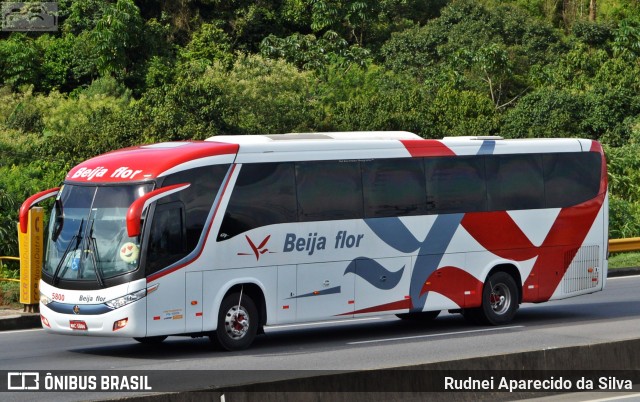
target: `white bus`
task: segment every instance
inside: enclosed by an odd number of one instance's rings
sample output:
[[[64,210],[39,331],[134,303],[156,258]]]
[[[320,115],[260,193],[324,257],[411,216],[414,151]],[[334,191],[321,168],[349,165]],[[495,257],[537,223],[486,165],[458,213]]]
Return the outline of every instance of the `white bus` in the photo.
[[[228,350],[247,348],[265,326],[389,314],[405,319],[432,319],[442,310],[458,311],[471,321],[494,325],[511,322],[520,304],[566,298],[602,290],[606,282],[608,212],[606,163],[601,145],[595,141],[580,139],[505,140],[499,137],[463,137],[426,140],[407,132],[357,132],[213,137],[205,141],[169,142],[114,151],[83,162],[68,173],[62,187],[37,194],[24,202],[20,215],[24,229],[29,207],[48,197],[55,197],[45,247],[39,305],[44,330],[62,334],[131,337],[146,343],[159,342],[172,335],[207,336]]]

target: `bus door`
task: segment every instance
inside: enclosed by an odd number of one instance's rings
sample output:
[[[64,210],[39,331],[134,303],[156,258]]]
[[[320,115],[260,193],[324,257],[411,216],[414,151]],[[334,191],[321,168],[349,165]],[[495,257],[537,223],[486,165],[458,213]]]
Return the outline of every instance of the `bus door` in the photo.
[[[186,332],[201,332],[203,328],[203,276],[202,272],[188,272],[186,275],[186,297],[185,316]]]
[[[157,280],[158,288],[147,296],[147,336],[178,334],[185,332],[185,274],[183,271],[178,271]]]
[[[172,201],[156,206],[153,220],[151,225],[147,250],[147,271],[152,277],[176,264],[186,253],[186,237],[184,205],[180,202]],[[158,284],[157,290],[147,296],[147,336],[174,334],[183,333],[186,327],[185,320],[186,278],[184,270],[178,270],[157,278],[152,284]],[[190,276],[190,283],[196,279]]]

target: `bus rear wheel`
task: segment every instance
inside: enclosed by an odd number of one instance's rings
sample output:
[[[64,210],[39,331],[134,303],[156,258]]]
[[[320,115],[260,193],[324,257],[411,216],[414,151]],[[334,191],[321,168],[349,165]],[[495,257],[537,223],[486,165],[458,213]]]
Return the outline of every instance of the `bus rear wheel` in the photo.
[[[483,287],[482,304],[480,308],[466,310],[464,314],[466,318],[473,322],[482,324],[497,325],[505,324],[511,321],[515,315],[519,307],[518,303],[519,299],[518,289],[515,281],[512,276],[504,272],[497,272],[489,276]]]
[[[223,348],[230,351],[245,349],[249,347],[255,338],[259,324],[259,320],[258,311],[254,302],[248,294],[233,293],[225,297],[222,302],[219,313],[217,329],[211,340],[218,344]]]

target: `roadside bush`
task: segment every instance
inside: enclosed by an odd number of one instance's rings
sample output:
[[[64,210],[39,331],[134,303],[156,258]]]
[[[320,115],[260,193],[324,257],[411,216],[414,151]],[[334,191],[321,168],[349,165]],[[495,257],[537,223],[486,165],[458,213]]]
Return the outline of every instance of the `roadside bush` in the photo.
[[[640,237],[640,203],[627,201],[619,198],[615,196],[611,196],[609,202],[609,237],[615,239],[621,238]]]
[[[20,298],[19,287],[19,283],[15,282],[10,282],[0,281],[0,306],[17,307],[19,304]]]

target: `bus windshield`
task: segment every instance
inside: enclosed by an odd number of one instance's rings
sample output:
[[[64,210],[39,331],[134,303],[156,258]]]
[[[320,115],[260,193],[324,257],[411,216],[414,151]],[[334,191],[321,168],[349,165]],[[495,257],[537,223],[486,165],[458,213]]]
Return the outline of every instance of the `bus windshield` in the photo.
[[[48,229],[43,273],[52,277],[55,284],[60,280],[96,281],[104,288],[104,280],[136,270],[139,264],[139,239],[127,237],[126,216],[129,207],[134,200],[153,190],[153,183],[141,184],[113,186],[93,186],[65,185],[56,199]]]

